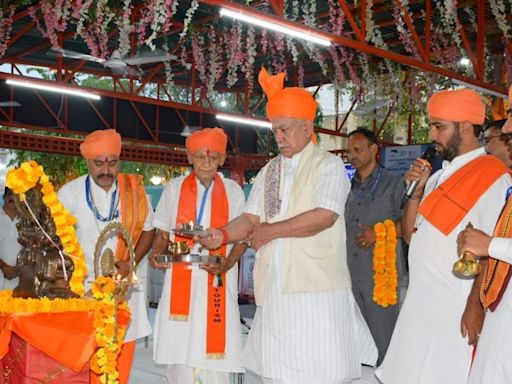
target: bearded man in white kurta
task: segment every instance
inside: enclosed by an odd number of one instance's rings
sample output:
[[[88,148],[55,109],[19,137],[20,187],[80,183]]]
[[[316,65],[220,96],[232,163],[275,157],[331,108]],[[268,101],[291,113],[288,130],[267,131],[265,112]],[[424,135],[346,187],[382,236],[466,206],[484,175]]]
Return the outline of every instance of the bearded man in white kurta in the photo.
[[[427,104],[430,131],[429,135],[438,153],[444,160],[442,169],[429,178],[430,168],[424,160],[418,159],[406,175],[406,181],[419,180],[418,185],[411,199],[407,204],[402,219],[402,232],[406,241],[410,240],[409,257],[410,274],[407,295],[397,321],[390,345],[382,365],[376,371],[377,376],[384,384],[437,384],[446,383],[461,384],[466,383],[470,368],[473,348],[477,341],[483,323],[484,311],[479,299],[479,289],[482,282],[482,273],[474,281],[457,278],[452,272],[453,265],[458,259],[456,239],[458,234],[470,222],[487,233],[491,233],[505,201],[503,197],[511,179],[504,164],[492,156],[486,154],[478,141],[479,127],[485,120],[485,107],[479,95],[473,90],[463,89],[455,91],[442,91],[432,95]]]
[[[155,231],[151,224],[153,213],[149,199],[144,190],[141,175],[119,174],[119,159],[122,144],[120,135],[112,129],[94,131],[86,137],[80,148],[83,157],[87,160],[88,174],[67,183],[58,192],[59,198],[64,206],[77,220],[76,228],[79,241],[86,257],[88,272],[85,283],[88,290],[94,279],[94,253],[96,243],[101,232],[110,222],[119,221],[125,225],[130,233],[135,246],[135,262],[138,264],[150,249]],[[119,379],[121,384],[128,384],[132,359],[134,354],[135,340],[149,335],[151,331],[146,309],[145,296],[142,285],[132,287],[128,295],[128,304],[132,315],[125,337],[125,342],[118,360]],[[129,272],[129,261],[125,243],[118,240],[118,235],[114,230],[109,235],[104,247],[115,251],[117,273],[124,278]],[[91,383],[99,383],[98,376],[91,374]]]
[[[512,366],[509,359],[512,354],[512,329],[510,325],[512,317],[512,288],[510,282],[512,274],[512,228],[511,224],[512,210],[511,187],[506,194],[507,204],[502,213],[495,229],[493,237],[478,229],[468,229],[461,232],[458,237],[459,251],[462,253],[468,251],[481,257],[490,256],[487,269],[481,272],[486,275],[481,290],[481,300],[487,311],[470,374],[469,384],[485,384],[512,383]],[[509,104],[511,108],[507,111],[508,117],[502,128],[502,134],[512,134],[512,86],[509,90]]]
[[[197,265],[186,263],[175,263],[166,272],[163,288],[155,320],[154,359],[157,364],[168,364],[167,379],[170,384],[193,384],[200,382],[207,384],[229,384],[233,372],[243,372],[240,361],[242,344],[241,339],[237,284],[238,278],[237,262],[246,249],[246,244],[238,244],[233,247],[215,250],[222,255],[220,265]],[[227,136],[221,128],[206,128],[195,132],[186,141],[188,163],[193,164],[193,171],[190,175],[171,180],[166,186],[157,207],[153,223],[158,231],[150,258],[153,267],[159,268],[157,256],[166,252],[169,241],[188,241],[192,249],[193,240],[170,235],[177,226],[192,222],[205,228],[215,223],[225,223],[241,214],[246,199],[240,186],[217,171],[226,159]],[[215,281],[221,275],[222,285]],[[198,243],[193,252],[199,253]],[[206,248],[201,254],[208,255]]]
[[[373,364],[377,357],[377,350],[352,294],[346,258],[344,207],[350,187],[341,159],[321,149],[311,142],[317,105],[314,99],[306,90],[299,88],[284,88],[284,73],[272,77],[263,68],[258,78],[268,98],[267,112],[281,154],[269,162],[258,175],[251,191],[245,213],[223,228],[209,228],[211,236],[202,240],[207,247],[217,247],[220,243],[248,239],[257,251],[254,273],[257,310],[242,358],[245,367],[261,376],[264,383],[287,384],[335,384],[349,382],[359,377],[363,360],[361,346],[368,347],[366,363]]]

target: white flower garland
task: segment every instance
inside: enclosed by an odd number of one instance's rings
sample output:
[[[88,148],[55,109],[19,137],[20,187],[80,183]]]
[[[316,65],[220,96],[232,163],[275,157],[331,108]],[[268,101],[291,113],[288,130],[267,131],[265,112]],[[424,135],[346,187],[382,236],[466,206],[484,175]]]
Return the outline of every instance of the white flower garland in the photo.
[[[76,28],[76,32],[74,36],[75,40],[77,36],[81,36],[83,31],[83,27],[85,22],[88,18],[88,12],[93,2],[93,0],[86,0],[82,6],[79,13],[79,17]]]
[[[198,0],[192,0],[190,7],[187,11],[183,23],[183,29],[179,36],[181,41],[186,35],[193,16],[195,12],[199,6],[199,4]]]
[[[207,84],[207,89],[209,93],[213,93],[215,89],[215,85],[219,79],[222,74],[222,63],[220,62],[221,58],[220,51],[222,50],[218,48],[222,45],[219,43],[221,38],[217,36],[214,26],[210,26],[209,41],[209,45],[208,50],[209,56],[208,60],[209,64],[209,74]]]
[[[506,39],[510,39],[511,37],[510,33],[511,27],[507,20],[506,8],[503,0],[489,0],[490,7],[498,25],[503,34]]]
[[[170,98],[170,91],[175,87],[174,80],[174,75],[172,71],[172,67],[170,62],[171,61],[167,60],[163,62],[164,66],[165,74],[165,85]],[[166,43],[165,43],[162,48],[167,52],[169,51],[169,48]]]
[[[253,74],[254,68],[255,59],[257,54],[256,47],[255,34],[255,30],[253,26],[249,26],[247,32],[246,46],[247,52],[247,56],[245,66],[244,65],[245,78],[247,81],[247,93],[250,95],[252,92],[254,84]]]
[[[130,17],[132,8],[131,7],[131,0],[123,0],[123,4],[122,15],[116,19],[116,23],[119,31],[119,41],[118,50],[121,57],[128,55],[130,50],[130,33],[133,29],[131,23]]]

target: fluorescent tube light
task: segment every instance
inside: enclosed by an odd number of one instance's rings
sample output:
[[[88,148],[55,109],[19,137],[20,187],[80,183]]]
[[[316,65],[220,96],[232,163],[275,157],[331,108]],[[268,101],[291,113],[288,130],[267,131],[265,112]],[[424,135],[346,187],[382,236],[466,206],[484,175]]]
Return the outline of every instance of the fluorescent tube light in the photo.
[[[473,89],[479,92],[484,93],[498,97],[506,99],[509,97],[506,93],[502,93],[491,90],[474,85],[460,80],[454,79],[452,79],[452,83],[458,85]]]
[[[326,46],[331,46],[331,41],[325,38],[317,36],[313,33],[304,32],[297,29],[287,27],[245,14],[241,11],[234,11],[224,8],[220,8],[220,16],[226,16],[271,30],[302,39],[321,45]]]
[[[216,117],[219,120],[223,120],[233,122],[250,125],[267,128],[271,128],[272,126],[271,122],[255,119],[254,119],[239,117],[231,115],[221,114],[217,114]]]
[[[6,82],[7,84],[17,86],[48,91],[66,94],[71,95],[79,96],[96,100],[101,100],[99,95],[88,92],[55,85],[45,85],[35,82],[14,80],[8,79]]]

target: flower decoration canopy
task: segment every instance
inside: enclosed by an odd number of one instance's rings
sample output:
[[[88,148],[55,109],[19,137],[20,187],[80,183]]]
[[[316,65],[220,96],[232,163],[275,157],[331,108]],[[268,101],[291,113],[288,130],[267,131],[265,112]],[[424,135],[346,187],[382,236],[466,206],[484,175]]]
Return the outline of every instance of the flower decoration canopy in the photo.
[[[507,83],[512,82],[512,4],[505,0],[474,1],[438,0],[411,1],[397,0],[371,0],[364,2],[353,0],[280,0],[232,2],[225,0],[44,0],[3,1],[0,8],[0,102],[19,102],[20,107],[0,107],[0,125],[58,132],[65,136],[78,135],[102,128],[117,128],[124,138],[133,142],[132,157],[144,161],[183,164],[185,160],[181,149],[184,143],[181,133],[185,126],[223,126],[229,134],[230,151],[247,155],[261,152],[262,129],[216,119],[218,112],[264,121],[265,99],[256,79],[260,67],[264,66],[272,72],[287,71],[286,86],[317,87],[332,83],[335,89],[349,94],[354,103],[377,99],[394,100],[386,108],[387,113],[414,111],[436,87],[452,85],[451,79],[505,97]],[[222,8],[328,39],[331,43],[329,48],[219,15]],[[27,89],[23,90],[6,85],[5,80],[13,78],[86,90],[101,96],[101,101],[92,101]],[[27,139],[21,144],[0,131],[0,145],[15,148],[33,148],[33,139]],[[76,145],[55,144],[52,150],[76,155]],[[340,136],[341,126],[331,131],[319,128],[320,132]],[[141,146],[156,145],[151,158]],[[262,165],[255,160],[254,168]],[[164,151],[174,154],[166,157]]]

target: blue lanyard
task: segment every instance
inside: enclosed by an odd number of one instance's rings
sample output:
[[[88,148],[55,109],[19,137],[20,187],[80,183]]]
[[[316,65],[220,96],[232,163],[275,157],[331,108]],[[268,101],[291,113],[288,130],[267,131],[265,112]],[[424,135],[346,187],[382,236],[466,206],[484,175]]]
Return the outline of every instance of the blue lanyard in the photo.
[[[108,217],[103,217],[99,212],[93,201],[91,191],[90,180],[90,176],[88,175],[85,182],[86,193],[86,197],[87,203],[89,207],[94,214],[97,219],[102,222],[109,222],[114,219],[119,217],[119,211],[116,207],[117,188],[113,193],[111,197],[111,201],[109,213]]]
[[[512,186],[508,188],[506,192],[506,200],[507,202],[509,198],[512,193]]]
[[[369,194],[364,194],[357,192],[353,187],[352,191],[356,197],[361,198],[367,198],[371,196],[373,197],[373,195],[380,179],[382,173],[382,169],[384,169],[380,166],[378,166],[378,171],[371,189]],[[354,182],[355,176],[352,180],[352,184],[354,184],[355,180]]]
[[[202,219],[204,208],[206,202],[206,198],[208,194],[209,188],[210,186],[206,188],[203,194],[199,212],[195,222],[196,224],[200,225]]]

